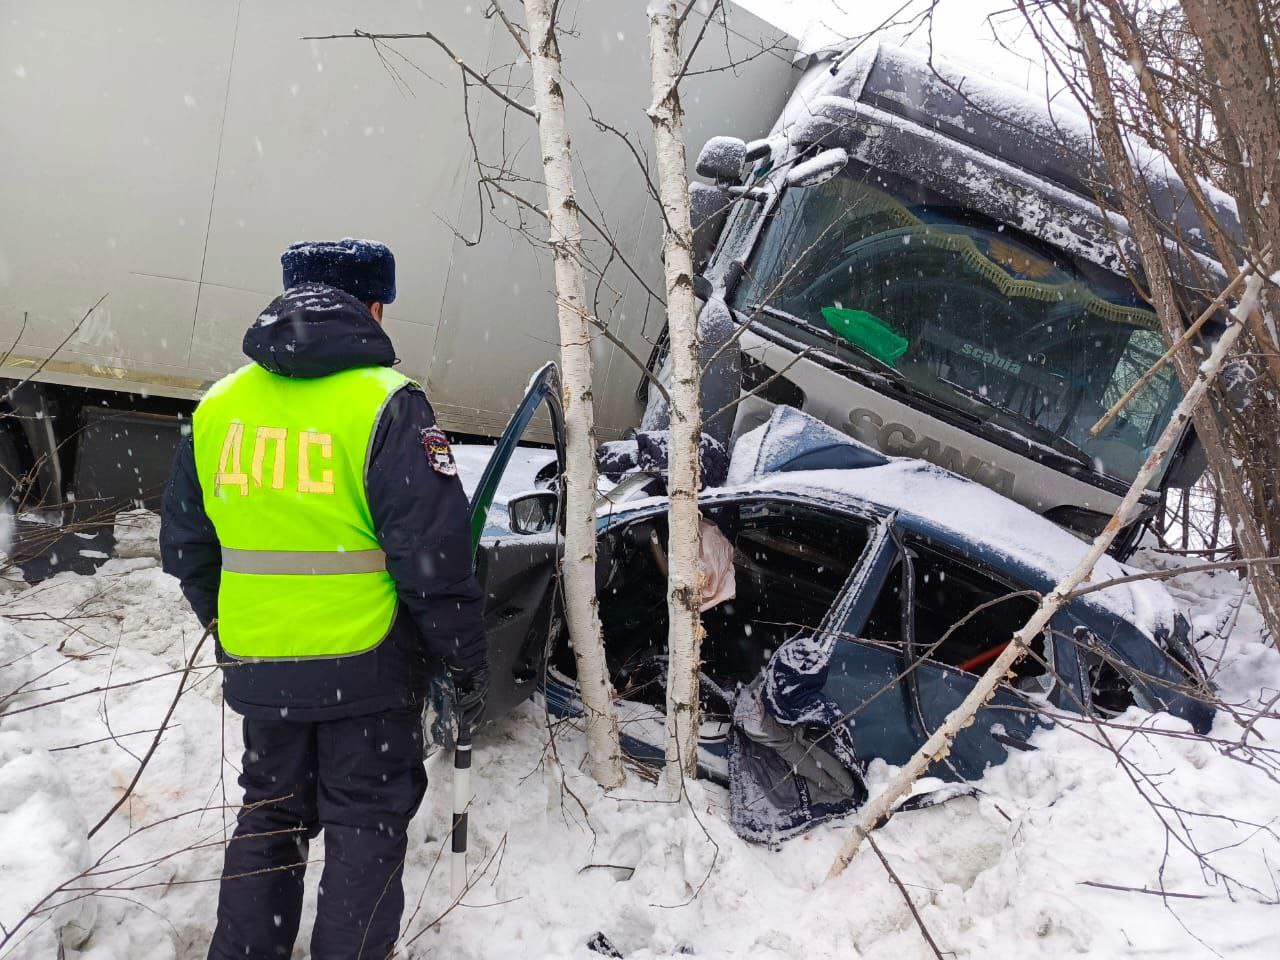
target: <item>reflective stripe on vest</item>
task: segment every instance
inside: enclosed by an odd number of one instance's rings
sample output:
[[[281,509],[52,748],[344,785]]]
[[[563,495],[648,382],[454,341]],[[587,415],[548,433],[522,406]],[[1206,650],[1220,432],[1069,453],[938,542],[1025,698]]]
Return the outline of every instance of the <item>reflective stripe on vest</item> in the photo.
[[[213,385],[192,418],[195,457],[205,508],[222,544],[223,562],[218,602],[219,640],[226,653],[243,659],[270,660],[353,655],[376,647],[389,631],[397,606],[396,590],[374,530],[364,486],[368,455],[382,410],[392,395],[411,381],[387,368],[358,368],[311,380],[287,378],[251,363]]]
[[[320,575],[374,573],[386,570],[386,557],[382,549],[326,553],[305,551],[240,550],[222,547],[222,567],[224,571],[246,574]]]

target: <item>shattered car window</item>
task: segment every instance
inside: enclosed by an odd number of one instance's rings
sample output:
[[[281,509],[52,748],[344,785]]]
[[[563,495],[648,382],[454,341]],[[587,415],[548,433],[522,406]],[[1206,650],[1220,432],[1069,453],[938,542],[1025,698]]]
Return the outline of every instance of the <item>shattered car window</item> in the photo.
[[[728,692],[754,679],[780,645],[801,631],[816,629],[822,622],[869,541],[870,522],[850,517],[839,517],[812,507],[775,500],[760,500],[716,505],[704,514],[732,544],[737,595],[704,612],[703,669],[709,679]],[[609,532],[601,541],[601,566],[607,571],[600,587],[600,612],[610,670],[620,694],[656,704],[662,703],[665,670],[667,617],[664,559],[667,531],[665,514],[641,519]],[[555,665],[568,676],[573,676],[572,655],[560,650]]]
[[[866,626],[860,632],[861,638],[897,644],[905,643],[904,591],[909,591],[912,609],[909,620],[914,648],[922,656],[976,673],[997,656],[1012,636],[1035,612],[1036,601],[1030,596],[1018,596],[1019,588],[999,581],[976,567],[918,540],[910,540],[905,547],[912,553],[909,562],[901,562],[877,600]],[[1043,672],[1036,658],[1025,658],[1017,667],[1021,675]],[[904,582],[910,568],[911,584]]]

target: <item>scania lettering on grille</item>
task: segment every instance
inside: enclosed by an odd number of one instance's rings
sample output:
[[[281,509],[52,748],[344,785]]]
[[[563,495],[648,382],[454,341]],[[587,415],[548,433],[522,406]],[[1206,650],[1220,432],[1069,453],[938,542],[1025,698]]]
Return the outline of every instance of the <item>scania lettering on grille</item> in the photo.
[[[946,445],[935,438],[918,434],[905,424],[893,422],[886,423],[875,411],[863,408],[855,408],[849,413],[846,431],[857,439],[870,444],[891,455],[924,459],[985,485],[1007,496],[1012,496],[1015,474],[977,456],[967,456],[955,447]]]
[[[232,421],[228,426],[221,449],[215,483],[215,494],[220,496],[230,489],[238,491],[241,496],[248,496],[252,487],[284,490],[290,478],[286,474],[289,448],[291,444],[295,447],[295,488],[298,493],[331,495],[335,493],[334,472],[324,464],[333,460],[333,439],[331,434],[307,430],[298,431],[293,438],[287,428],[260,426],[253,429],[248,471],[244,469],[243,451],[246,445],[246,424]]]

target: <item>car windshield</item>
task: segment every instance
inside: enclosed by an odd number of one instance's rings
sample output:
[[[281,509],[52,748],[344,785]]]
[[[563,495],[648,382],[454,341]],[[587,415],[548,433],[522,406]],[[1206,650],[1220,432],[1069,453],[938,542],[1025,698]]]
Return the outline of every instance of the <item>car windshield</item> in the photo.
[[[820,186],[788,189],[772,213],[734,302],[739,311],[794,336],[798,332],[856,366],[872,370],[895,369],[899,387],[1050,448],[1126,482],[1133,478],[1171,415],[1180,391],[1170,367],[1155,376],[1099,437],[1090,437],[1090,426],[1134,384],[1164,350],[1157,318],[1122,278],[1035,244],[914,184],[848,171]]]

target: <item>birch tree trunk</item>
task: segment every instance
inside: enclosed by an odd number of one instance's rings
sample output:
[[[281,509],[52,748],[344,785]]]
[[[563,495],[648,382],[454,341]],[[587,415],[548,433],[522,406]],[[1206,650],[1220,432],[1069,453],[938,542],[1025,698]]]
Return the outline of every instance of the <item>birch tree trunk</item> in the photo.
[[[1116,99],[1093,18],[1079,7],[1074,7],[1072,17],[1096,110],[1094,126],[1109,175],[1118,189],[1121,210],[1129,224],[1140,257],[1152,301],[1167,341],[1174,344],[1186,327],[1177,301],[1168,254],[1143,184],[1139,183],[1123,141]],[[1244,440],[1244,448],[1233,451],[1229,432],[1209,404],[1195,412],[1194,423],[1244,556],[1258,559],[1272,553],[1264,523],[1278,512],[1266,501],[1266,492],[1274,486],[1273,441],[1262,403],[1254,413],[1261,443]],[[1264,564],[1249,574],[1264,619],[1273,638],[1280,637],[1280,574]],[[1178,350],[1171,359],[1184,389],[1188,389],[1198,378],[1198,359],[1190,350]],[[1247,496],[1241,476],[1252,476],[1253,497]],[[1243,215],[1247,198],[1237,198],[1245,225],[1250,219]],[[1260,477],[1254,466],[1262,465]],[[1222,264],[1229,272],[1230,262]]]
[[[1276,5],[1258,0],[1182,0],[1181,5],[1199,42],[1210,81],[1216,85],[1221,95],[1215,98],[1215,119],[1221,134],[1229,138],[1240,161],[1228,168],[1229,191],[1235,197],[1246,242],[1258,253],[1266,240],[1280,235],[1280,205],[1274,192],[1280,185],[1280,92],[1278,78],[1280,54],[1274,48],[1280,37]]]
[[[1280,262],[1277,242],[1280,238],[1280,19],[1276,3],[1259,0],[1182,0],[1181,5],[1202,52],[1207,77],[1199,81],[1214,94],[1208,97],[1224,148],[1223,184],[1236,202],[1248,257],[1259,264],[1262,274],[1271,274]],[[1244,427],[1236,432],[1245,451],[1248,503],[1257,531],[1240,538],[1252,556],[1274,556],[1280,545],[1280,451],[1275,442],[1280,433],[1280,374],[1276,327],[1280,319],[1280,289],[1273,283],[1264,290],[1263,304],[1243,349],[1267,376],[1259,379]],[[1261,565],[1250,572],[1250,580],[1274,643],[1280,645],[1280,572],[1274,566]],[[1234,528],[1242,526],[1230,499],[1224,500]]]
[[[1142,466],[1117,510],[1075,569],[1041,600],[1037,610],[982,676],[959,706],[954,709],[882,792],[860,811],[858,822],[842,846],[826,877],[830,881],[848,866],[873,828],[889,815],[895,803],[906,794],[934,760],[946,756],[957,734],[972,723],[976,713],[991,697],[997,688],[1081,582],[1088,578],[1099,558],[1104,554],[1122,528],[1138,514],[1140,497],[1183,431],[1246,325],[1245,319],[1257,308],[1263,280],[1256,274],[1251,277],[1231,322],[1220,338]]]
[[[579,216],[575,198],[570,140],[566,124],[560,57],[552,15],[555,0],[525,0],[536,116],[545,178],[560,335],[567,453],[565,542],[562,572],[567,623],[576,661],[577,679],[585,713],[589,771],[596,781],[608,789],[624,782],[617,718],[613,708],[613,691],[606,664],[596,593],[596,462],[592,392],[591,340]]]
[[[698,733],[700,723],[699,690],[701,628],[700,609],[700,540],[697,496],[699,485],[699,445],[701,426],[699,352],[686,161],[678,83],[682,69],[679,16],[675,0],[652,0],[649,5],[652,103],[648,111],[654,133],[658,189],[665,220],[663,248],[668,331],[672,364],[670,395],[669,470],[668,676],[664,786],[673,799],[680,795],[684,777],[696,776]]]

